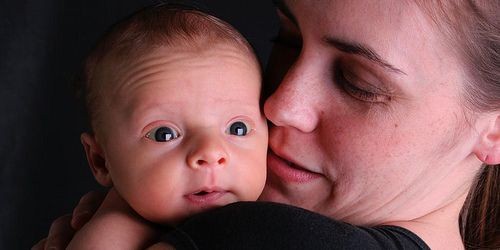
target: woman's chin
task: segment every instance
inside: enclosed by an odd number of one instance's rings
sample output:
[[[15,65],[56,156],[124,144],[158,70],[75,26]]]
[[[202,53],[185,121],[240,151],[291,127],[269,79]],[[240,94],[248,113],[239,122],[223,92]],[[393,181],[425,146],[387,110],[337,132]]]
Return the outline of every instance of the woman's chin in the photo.
[[[267,182],[265,187],[258,199],[260,201],[268,201],[281,203],[293,205],[296,205],[287,198],[289,197],[278,189],[280,188],[274,187],[271,183]]]

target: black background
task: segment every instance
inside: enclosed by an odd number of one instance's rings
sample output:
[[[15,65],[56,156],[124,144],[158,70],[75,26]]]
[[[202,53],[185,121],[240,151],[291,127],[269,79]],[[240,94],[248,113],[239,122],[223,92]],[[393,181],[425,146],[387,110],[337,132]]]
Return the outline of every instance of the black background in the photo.
[[[159,1],[133,0],[46,0],[40,1],[0,0],[0,189],[0,249],[28,249],[47,233],[53,219],[71,210],[83,194],[98,187],[87,165],[78,137],[85,127],[85,122],[73,96],[72,81],[83,59],[98,37],[114,22],[139,8]],[[204,4],[218,16],[228,21],[241,31],[255,47],[264,65],[270,49],[270,39],[277,33],[277,21],[271,1],[263,0],[244,1],[240,0],[203,0]]]

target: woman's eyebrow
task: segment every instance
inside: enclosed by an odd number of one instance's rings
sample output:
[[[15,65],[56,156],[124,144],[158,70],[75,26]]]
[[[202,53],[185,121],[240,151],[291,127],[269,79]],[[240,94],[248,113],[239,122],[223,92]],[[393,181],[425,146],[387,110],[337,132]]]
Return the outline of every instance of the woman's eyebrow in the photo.
[[[274,4],[279,11],[280,11],[297,26],[298,26],[298,23],[295,17],[292,13],[289,8],[284,2],[283,0],[272,0]]]
[[[382,67],[392,72],[400,74],[407,75],[405,72],[397,68],[389,63],[385,60],[377,53],[371,48],[369,46],[354,42],[351,42],[336,38],[330,37],[324,37],[323,39],[327,44],[336,48],[341,51],[346,53],[359,55],[367,59],[376,63]]]

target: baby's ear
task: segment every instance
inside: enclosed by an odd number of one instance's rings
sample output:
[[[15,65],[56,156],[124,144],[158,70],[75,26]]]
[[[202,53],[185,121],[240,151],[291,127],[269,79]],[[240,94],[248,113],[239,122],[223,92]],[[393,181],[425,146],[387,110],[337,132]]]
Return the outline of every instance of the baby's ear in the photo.
[[[486,130],[482,132],[478,142],[474,150],[475,156],[484,163],[488,165],[495,165],[500,164],[500,115],[497,115],[492,121]]]
[[[87,133],[81,133],[81,141],[84,148],[89,165],[96,180],[102,185],[108,187],[112,186],[112,181],[108,170],[106,166],[106,160],[103,152],[99,144],[98,144],[94,135]]]

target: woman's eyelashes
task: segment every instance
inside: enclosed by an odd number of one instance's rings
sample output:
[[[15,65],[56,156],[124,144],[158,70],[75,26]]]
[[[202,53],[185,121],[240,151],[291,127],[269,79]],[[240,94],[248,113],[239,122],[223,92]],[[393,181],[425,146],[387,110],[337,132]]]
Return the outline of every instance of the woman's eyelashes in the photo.
[[[371,84],[364,81],[354,73],[344,68],[340,65],[337,65],[335,69],[334,78],[337,83],[346,93],[355,98],[361,101],[373,103],[382,103],[390,100],[390,97],[381,90]]]
[[[167,126],[161,126],[153,129],[148,132],[145,137],[151,140],[158,142],[167,142],[175,139],[179,137],[180,133],[175,129]]]

